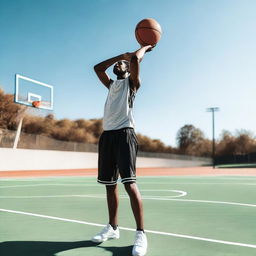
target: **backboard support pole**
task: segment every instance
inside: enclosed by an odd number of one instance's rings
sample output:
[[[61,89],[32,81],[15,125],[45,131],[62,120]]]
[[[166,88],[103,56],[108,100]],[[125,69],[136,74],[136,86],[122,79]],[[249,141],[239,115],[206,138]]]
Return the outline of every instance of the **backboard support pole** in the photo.
[[[17,149],[18,144],[20,137],[22,125],[24,117],[24,116],[23,114],[19,121],[18,127],[16,132],[15,141],[14,139],[13,149]]]

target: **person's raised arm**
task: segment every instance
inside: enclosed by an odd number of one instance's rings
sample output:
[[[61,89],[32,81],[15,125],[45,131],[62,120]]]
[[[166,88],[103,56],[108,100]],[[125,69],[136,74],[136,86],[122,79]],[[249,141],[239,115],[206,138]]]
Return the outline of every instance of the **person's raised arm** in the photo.
[[[152,47],[153,46],[150,45],[142,47],[133,53],[131,53],[130,66],[130,80],[132,89],[136,91],[137,90],[139,89],[140,85],[140,79],[139,75],[140,71],[140,63],[142,60],[144,56],[144,55],[147,51],[151,51]]]
[[[119,61],[125,59],[127,59],[127,54],[122,54],[117,56],[106,60],[94,66],[94,69],[98,77],[103,84],[108,88],[109,88],[110,84],[112,81],[109,76],[106,72],[106,71],[110,66]]]

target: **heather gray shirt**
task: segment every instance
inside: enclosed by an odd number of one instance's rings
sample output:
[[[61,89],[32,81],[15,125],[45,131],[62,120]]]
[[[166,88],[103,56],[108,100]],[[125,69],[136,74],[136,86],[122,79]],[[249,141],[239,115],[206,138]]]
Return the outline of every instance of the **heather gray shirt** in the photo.
[[[103,126],[103,130],[115,130],[127,127],[135,128],[135,124],[132,111],[133,107],[133,103],[135,96],[135,92],[130,89],[129,82],[129,77],[121,80],[116,80],[111,83],[109,88],[109,92],[106,100],[104,109]]]

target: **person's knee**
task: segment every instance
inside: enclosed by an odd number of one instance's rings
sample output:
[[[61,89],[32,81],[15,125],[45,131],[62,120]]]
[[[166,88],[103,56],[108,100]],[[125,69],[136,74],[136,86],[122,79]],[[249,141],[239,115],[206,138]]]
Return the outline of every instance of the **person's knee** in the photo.
[[[134,182],[129,182],[124,184],[126,190],[128,194],[133,193],[137,192],[136,191],[136,183]]]
[[[107,193],[115,193],[117,186],[118,185],[106,185],[106,189]]]

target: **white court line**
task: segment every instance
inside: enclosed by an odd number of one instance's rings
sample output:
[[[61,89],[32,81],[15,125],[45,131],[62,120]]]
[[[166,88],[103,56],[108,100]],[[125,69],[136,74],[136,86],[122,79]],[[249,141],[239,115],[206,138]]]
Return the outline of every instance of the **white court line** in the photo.
[[[187,195],[187,192],[179,190],[165,190],[153,189],[155,190],[149,189],[143,189],[141,190],[140,188],[140,191],[144,191],[155,192],[160,192],[158,191],[163,192],[170,192],[179,193],[179,194],[175,196],[176,195],[172,196],[168,196],[170,199],[170,197],[173,198],[182,197]]]
[[[172,175],[152,176],[137,176],[138,179],[142,179],[146,178],[157,179],[165,178],[176,179],[249,179],[253,178],[256,179],[256,175],[237,175],[233,174],[229,175],[212,174],[210,175],[176,175],[172,176]],[[83,177],[85,177],[84,175]]]
[[[224,180],[256,180],[256,176],[247,176],[241,175],[243,176],[231,175],[220,176],[216,175],[206,176],[201,175],[203,176],[137,176],[137,178],[139,182],[137,183],[141,183],[140,180],[145,179],[159,179],[164,178],[162,179],[168,178],[172,180],[172,182],[175,178],[176,180],[181,179],[198,179],[203,180],[201,179],[206,179],[213,180],[211,179]],[[63,180],[71,179],[74,182],[80,183],[84,182],[78,179],[86,180],[90,182],[95,183],[95,177],[93,176],[87,176],[89,177],[83,176],[76,176],[72,177],[68,176],[64,176],[56,177],[57,176],[49,178],[42,177],[38,178],[34,177],[28,178],[1,178],[1,182],[18,182],[16,181],[23,182],[27,182],[42,181]],[[150,185],[152,183],[155,184],[155,182],[149,182]]]
[[[25,199],[42,198],[62,198],[79,197],[83,197],[83,195],[42,195],[38,196],[0,196],[1,199]],[[88,198],[96,198],[93,196],[88,196]],[[104,198],[102,197],[97,197],[100,198]],[[86,195],[85,197],[87,197]]]
[[[44,184],[38,184],[22,185],[14,185],[4,186],[0,186],[0,190],[2,188],[12,188],[27,187],[48,186],[100,186],[97,184],[66,184],[62,183],[64,184],[59,183],[55,184],[53,183],[47,184],[48,183]]]
[[[211,183],[212,182],[204,183],[200,182],[196,183],[195,182],[193,183],[157,183],[160,184],[177,185],[256,185],[256,183],[223,183],[225,182],[221,183],[223,182],[219,183],[215,183],[217,182]],[[148,183],[138,183],[141,184],[150,184]],[[151,183],[154,184],[156,183]]]
[[[89,177],[83,176],[60,176],[58,177],[54,176],[50,178],[42,177],[38,178],[34,177],[28,178],[1,178],[1,182],[29,182],[40,181],[44,181],[63,180],[70,180],[73,182],[84,182],[80,179],[87,180],[87,182],[92,182],[97,184],[96,178],[92,176],[87,176]]]
[[[206,203],[217,204],[221,204],[234,205],[241,206],[256,207],[256,205],[252,204],[238,203],[234,202],[218,201],[201,200],[184,199],[176,199],[162,198],[164,199],[160,199],[158,200],[163,200],[178,201],[183,202],[181,201],[187,202],[191,202]],[[148,198],[143,198],[146,199]]]
[[[147,196],[143,195],[142,198],[144,200],[155,200],[166,201],[170,201],[189,202],[204,203],[219,204],[223,204],[240,206],[255,207],[256,207],[256,205],[252,204],[239,203],[233,202],[218,201],[200,200],[183,199],[179,199],[167,198],[171,196],[166,196],[166,198],[165,198],[162,196]],[[83,197],[100,198],[104,198],[107,196],[103,195],[99,197],[98,195],[73,195],[76,197]],[[120,195],[121,198],[129,199],[129,197],[125,195]]]
[[[54,183],[34,184],[16,185],[0,186],[0,190],[2,188],[11,188],[28,187],[47,186],[86,186],[84,187],[92,186],[99,187],[99,184],[93,183],[80,183],[80,181],[78,185],[78,183],[68,183],[70,184],[64,183]],[[169,183],[165,182],[167,183],[159,183],[157,184],[176,185],[241,185],[252,186],[256,186],[256,183],[209,183]],[[137,185],[144,184],[142,185],[151,184],[155,184],[153,181],[152,183],[146,182],[141,182]],[[141,190],[139,191],[147,191],[145,190],[139,189]],[[172,191],[174,191],[173,189]]]
[[[256,183],[232,183],[216,182],[181,182],[183,183],[179,182],[157,182],[157,184],[166,185],[256,185]],[[155,186],[156,182],[138,182],[138,185],[144,184],[142,185],[150,184],[148,185],[154,184]]]
[[[149,230],[144,230],[148,233],[160,235],[177,237],[181,238],[185,238],[189,239],[198,240],[209,242],[231,245],[243,247],[256,248],[256,245],[252,244],[249,244],[234,242],[227,241],[214,239],[200,237],[187,235],[178,234],[174,233],[164,232]],[[93,226],[97,226],[102,227],[106,225],[76,220],[51,216],[26,212],[6,209],[0,209],[0,211],[5,212],[19,214],[37,217],[62,221],[76,223]],[[135,229],[128,228],[124,227],[118,227],[122,230],[131,231],[135,231]]]
[[[245,180],[254,181],[256,180],[256,176],[230,176],[232,177],[226,176],[175,176],[138,176],[137,179],[138,180],[138,184],[155,184],[155,182],[140,182],[140,180],[145,179],[155,179],[168,178],[172,181],[182,179],[192,179],[192,180],[196,179],[200,179],[200,180],[204,179],[213,180],[211,179],[224,180]],[[16,181],[23,182],[28,182],[43,181],[64,180],[70,179],[75,183],[82,183],[85,181],[78,180],[76,179],[80,179],[87,180],[84,182],[94,183],[97,184],[95,181],[95,177],[87,177],[83,176],[71,177],[61,176],[63,177],[40,178],[29,178],[25,179],[19,178],[1,178],[1,182],[18,182]],[[164,182],[160,183],[157,184],[171,184],[169,183],[171,182]],[[172,184],[177,184],[175,183],[171,183]],[[187,184],[189,183],[185,183],[183,184]]]
[[[235,202],[217,201],[203,200],[183,199],[174,199],[169,197],[171,196],[147,196],[143,195],[142,198],[144,200],[150,200],[169,201],[188,202],[202,203],[219,204],[223,204],[239,206],[254,207],[256,207],[256,205],[254,204],[239,203]],[[1,199],[17,199],[42,198],[59,198],[64,197],[62,198],[69,197],[78,197],[103,199],[107,198],[106,197],[105,193],[104,195],[97,194],[95,195],[65,195],[37,196],[0,196]],[[120,198],[128,199],[130,198],[126,195],[120,195]]]
[[[49,195],[31,196],[0,196],[0,199],[25,199],[42,198],[68,198],[73,197],[90,198],[105,199],[106,197],[107,196],[102,194],[102,195],[96,194],[98,195]],[[165,200],[162,198],[166,198],[168,199],[172,197],[178,197],[176,196],[159,196],[155,195],[157,196],[142,196],[142,199],[160,200]],[[120,198],[128,199],[130,198],[126,195],[120,195]]]

